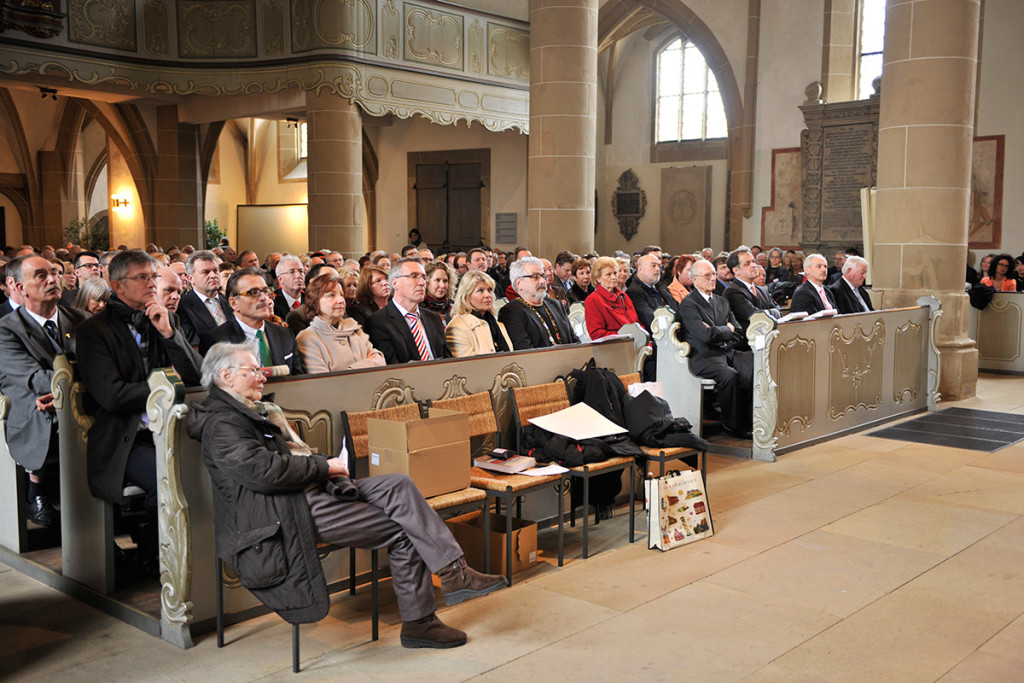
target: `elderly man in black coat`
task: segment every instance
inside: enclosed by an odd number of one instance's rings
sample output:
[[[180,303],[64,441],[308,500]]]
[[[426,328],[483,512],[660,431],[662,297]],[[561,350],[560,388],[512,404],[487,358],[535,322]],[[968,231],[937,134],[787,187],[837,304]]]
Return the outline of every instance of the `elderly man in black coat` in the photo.
[[[739,324],[725,299],[714,293],[716,282],[715,269],[710,262],[702,259],[694,263],[690,271],[695,289],[681,302],[678,315],[683,327],[685,340],[691,344],[690,366],[694,374],[714,380],[723,416],[723,425],[727,431],[742,438],[750,438],[752,414],[752,399],[753,361],[751,352],[738,350],[742,345]]]
[[[316,541],[362,548],[388,547],[391,573],[403,624],[400,637],[403,647],[451,648],[466,643],[466,633],[443,624],[435,615],[436,604],[430,573],[437,573],[446,602],[450,605],[504,588],[505,577],[478,573],[466,565],[461,549],[437,514],[431,509],[407,475],[393,474],[354,480],[359,498],[345,501],[329,493],[325,485],[331,477],[348,477],[347,465],[341,457],[328,458],[298,449],[303,446],[275,405],[261,402],[264,377],[251,344],[221,344],[210,349],[203,363],[203,384],[210,394],[190,410],[187,428],[192,437],[202,441],[204,461],[213,481],[215,537],[218,555],[236,570],[244,586],[291,623],[306,623],[322,619],[329,607],[327,587],[316,549]]]

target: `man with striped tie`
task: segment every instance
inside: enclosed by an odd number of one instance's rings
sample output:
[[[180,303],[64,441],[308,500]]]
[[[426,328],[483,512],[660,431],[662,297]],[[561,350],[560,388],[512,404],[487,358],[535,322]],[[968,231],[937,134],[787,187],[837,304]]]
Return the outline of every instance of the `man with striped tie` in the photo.
[[[192,283],[192,289],[181,297],[178,307],[178,312],[182,331],[190,344],[198,346],[200,337],[204,334],[233,318],[233,313],[227,298],[219,292],[221,283],[216,256],[210,251],[196,251],[191,254],[186,262],[186,272]]]
[[[389,278],[394,297],[386,306],[371,315],[364,326],[374,348],[382,352],[388,364],[397,364],[447,357],[451,355],[445,343],[445,334],[443,322],[437,314],[419,307],[425,296],[426,282],[423,263],[419,258],[407,257],[399,260],[391,266]]]

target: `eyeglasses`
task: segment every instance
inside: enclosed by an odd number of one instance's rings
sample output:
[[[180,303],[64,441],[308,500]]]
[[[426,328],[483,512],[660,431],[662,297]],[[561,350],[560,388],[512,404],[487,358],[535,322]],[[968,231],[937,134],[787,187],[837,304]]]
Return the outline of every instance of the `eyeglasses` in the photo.
[[[415,273],[409,274],[395,276],[395,279],[400,278],[408,278],[413,280],[414,282],[425,281],[426,279],[425,275],[421,273]]]
[[[249,366],[230,366],[234,369],[247,372],[255,379],[257,379],[263,375],[262,371],[259,367]]]
[[[265,288],[255,288],[242,292],[237,292],[234,296],[243,296],[252,299],[257,299],[262,296],[271,296],[271,289],[263,287]]]
[[[155,274],[143,274],[119,278],[123,281],[132,280],[142,283],[147,283],[154,282],[158,279],[158,275],[154,273]]]
[[[101,265],[98,263],[83,263],[76,267],[76,269],[100,269]]]
[[[541,273],[534,273],[536,274],[523,275],[519,278],[526,279],[531,279],[536,280],[546,277]]]
[[[715,273],[707,273],[705,274],[697,275],[692,277],[692,279],[696,280],[701,279],[711,279],[715,277]]]
[[[284,271],[279,275],[283,275],[292,276],[297,275],[304,276],[304,271],[300,269],[292,269],[290,270]]]

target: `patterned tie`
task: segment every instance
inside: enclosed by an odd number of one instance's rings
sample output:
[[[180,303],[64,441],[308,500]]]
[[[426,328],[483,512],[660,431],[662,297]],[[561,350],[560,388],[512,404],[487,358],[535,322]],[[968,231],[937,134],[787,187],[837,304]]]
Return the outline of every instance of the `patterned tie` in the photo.
[[[206,299],[206,304],[218,326],[224,324],[226,321],[226,317],[217,299],[212,297]]]
[[[269,348],[263,330],[258,330],[255,335],[257,341],[259,346],[260,362],[263,367],[269,367],[273,364]]]
[[[750,289],[755,299],[755,301],[759,301],[758,293],[755,285],[751,283],[750,288]]]
[[[429,360],[433,359],[431,351],[419,322],[419,316],[415,313],[407,313],[406,316],[421,360]]]
[[[53,320],[47,320],[44,325],[44,329],[58,347],[63,348],[63,347],[60,341],[57,325]]]

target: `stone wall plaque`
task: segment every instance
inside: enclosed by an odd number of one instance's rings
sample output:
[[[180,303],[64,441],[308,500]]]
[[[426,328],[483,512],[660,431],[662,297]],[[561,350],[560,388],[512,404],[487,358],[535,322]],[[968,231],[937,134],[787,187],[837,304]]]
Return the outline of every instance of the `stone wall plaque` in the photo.
[[[639,188],[639,179],[631,169],[626,169],[618,179],[618,187],[612,194],[612,206],[613,214],[618,220],[621,234],[628,240],[634,236],[638,229],[638,224],[645,214],[647,201],[645,192]]]
[[[659,242],[668,253],[692,253],[710,242],[711,208],[711,188],[712,166],[700,166],[663,168],[661,182],[661,233]]]
[[[762,207],[762,224],[761,245],[791,249],[798,249],[802,236],[801,156],[798,148],[772,149],[771,186],[771,196],[770,205]]]
[[[968,248],[973,249],[999,249],[1002,243],[1001,232],[1004,151],[1005,135],[975,137],[973,141],[972,162],[970,220],[968,234]]]
[[[876,186],[877,171],[879,99],[876,95],[867,100],[801,106],[807,128],[801,132],[801,175],[802,221],[800,243],[804,250],[824,252],[850,246],[861,247],[863,242],[860,197],[860,188]]]

